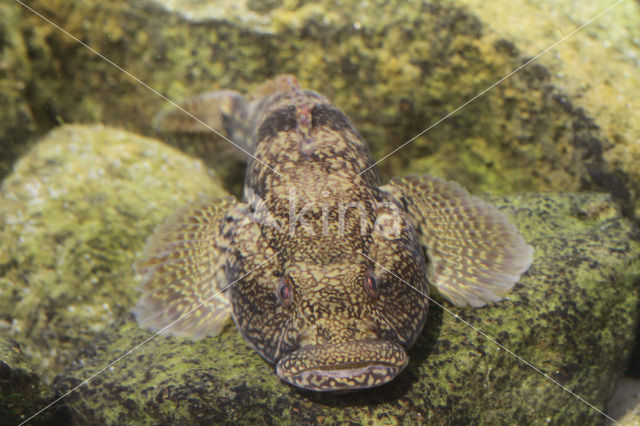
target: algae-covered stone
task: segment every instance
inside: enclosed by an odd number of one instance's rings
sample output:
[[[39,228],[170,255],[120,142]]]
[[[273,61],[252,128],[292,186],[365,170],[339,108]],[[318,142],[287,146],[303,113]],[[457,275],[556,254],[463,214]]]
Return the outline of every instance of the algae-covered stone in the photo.
[[[639,404],[635,407],[619,421],[624,426],[640,426],[640,404]]]
[[[599,147],[595,145],[590,149],[601,149],[603,160],[621,173],[620,177],[626,181],[619,184],[629,187],[637,199],[640,186],[640,124],[636,114],[640,109],[640,39],[637,34],[640,23],[640,1],[626,1],[594,0],[587,3],[577,0],[567,0],[560,2],[549,0],[518,0],[509,2],[509,13],[504,13],[504,3],[478,0],[458,0],[499,36],[517,45],[522,53],[532,56],[555,44],[554,48],[540,60],[549,70],[549,84],[561,87],[569,96],[574,109],[581,109],[599,126],[604,144]],[[640,204],[636,204],[635,216],[640,217]]]
[[[170,423],[332,423],[411,424],[419,422],[446,424],[469,423],[492,424],[544,423],[559,424],[599,423],[605,420],[599,413],[513,356],[512,351],[559,383],[602,410],[629,356],[639,301],[637,283],[640,272],[640,246],[629,222],[623,218],[609,196],[596,194],[575,195],[522,195],[494,201],[509,215],[536,250],[534,264],[503,302],[480,309],[457,309],[447,303],[433,304],[422,336],[410,351],[409,368],[391,383],[380,388],[340,395],[305,392],[279,381],[272,366],[249,348],[231,324],[220,336],[199,341],[153,335],[139,328],[130,316],[106,331],[56,380],[56,390],[63,392],[88,378],[129,349],[136,349],[69,396],[67,402],[82,421],[114,424],[123,422]],[[505,346],[500,349],[488,336]]]
[[[635,420],[635,426],[640,426],[640,411],[640,379],[636,378],[624,377],[619,380],[616,391],[613,397],[609,402],[607,407],[607,411],[611,416],[620,421],[623,425],[628,426],[634,425]]]
[[[248,90],[276,74],[294,73],[303,86],[323,93],[352,118],[379,158],[439,121],[438,125],[380,164],[385,177],[412,172],[428,172],[454,179],[477,192],[508,193],[515,191],[606,189],[630,213],[640,210],[639,127],[632,107],[640,97],[636,74],[639,47],[631,32],[640,25],[637,2],[624,1],[600,20],[572,36],[570,43],[585,43],[579,54],[562,57],[567,64],[559,70],[550,53],[516,73],[445,120],[441,119],[522,65],[542,49],[526,41],[539,40],[538,22],[544,21],[546,48],[605,7],[605,0],[586,7],[577,1],[563,7],[549,1],[536,1],[528,8],[549,12],[539,19],[518,20],[517,32],[501,32],[500,24],[511,27],[509,16],[516,13],[511,3],[498,2],[487,8],[495,14],[483,14],[472,0],[433,2],[414,0],[397,3],[379,0],[353,1],[256,2],[249,0],[223,4],[191,0],[83,1],[37,0],[29,4],[173,101],[206,90],[225,88]],[[166,101],[39,18],[25,10],[25,25],[32,50],[43,53],[34,60],[34,107],[41,117],[55,111],[67,122],[101,121],[151,133],[150,120]],[[229,187],[239,188],[238,165],[225,159],[215,166]],[[182,143],[184,149],[200,155],[213,165],[220,156],[207,154],[222,145]],[[554,13],[558,7],[566,18],[558,29]],[[572,7],[581,13],[579,22],[570,22]],[[598,85],[590,87],[590,74],[598,75]],[[607,90],[607,79],[615,82],[615,90]],[[580,79],[569,79],[571,73],[580,74]],[[496,19],[496,9],[504,19]]]
[[[30,63],[28,58],[27,47],[20,30],[20,24],[21,20],[20,7],[16,2],[5,2],[0,2],[0,53],[0,180],[8,174],[14,161],[26,148],[24,141],[35,133],[37,127],[27,100],[26,91],[30,76]]]
[[[49,386],[44,383],[43,379],[34,372],[30,364],[23,355],[20,346],[15,342],[0,336],[0,424],[7,425],[20,423],[35,413],[54,399],[55,395]],[[63,406],[58,406],[47,412],[43,413],[42,417],[38,418],[38,423],[42,424],[55,422],[62,424],[69,421],[68,410]]]
[[[132,283],[134,254],[141,248],[148,234],[173,208],[199,198],[221,196],[224,192],[202,163],[158,142],[123,131],[97,125],[93,126],[64,126],[50,133],[16,164],[14,171],[4,182],[0,190],[0,332],[22,343],[23,351],[38,373],[50,379],[71,361],[79,349],[128,311],[137,294]]]

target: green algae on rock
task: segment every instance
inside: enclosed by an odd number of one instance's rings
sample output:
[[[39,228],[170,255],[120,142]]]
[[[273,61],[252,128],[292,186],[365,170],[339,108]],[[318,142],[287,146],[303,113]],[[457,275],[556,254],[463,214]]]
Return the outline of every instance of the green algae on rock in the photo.
[[[17,163],[13,172],[3,183],[0,192],[0,322],[0,332],[20,342],[35,371],[50,379],[71,361],[78,350],[129,310],[131,303],[137,298],[131,266],[151,229],[174,207],[205,197],[222,196],[224,192],[202,163],[154,140],[134,135],[125,131],[101,126],[76,126],[61,127],[50,133]]]
[[[380,158],[514,70],[539,51],[495,29],[494,20],[475,12],[471,0],[430,3],[417,0],[394,3],[381,1],[269,2],[258,8],[253,1],[237,1],[232,8],[214,7],[202,1],[159,0],[68,3],[38,0],[29,5],[44,12],[68,30],[173,100],[222,87],[246,89],[280,73],[294,73],[303,86],[323,93],[350,116],[371,146],[375,157]],[[473,192],[508,193],[519,191],[605,189],[630,213],[637,212],[640,197],[639,150],[635,148],[640,130],[636,120],[604,114],[599,90],[589,95],[588,69],[580,73],[586,77],[566,92],[563,76],[544,58],[515,74],[381,164],[383,176],[428,172],[457,181]],[[57,110],[65,122],[100,121],[150,133],[151,117],[161,108],[163,101],[63,34],[51,29],[39,18],[25,11],[25,27],[49,36],[28,38],[30,48],[43,53],[34,60],[33,93],[50,93],[32,102],[38,117]],[[186,142],[174,142],[214,166],[227,185],[238,191],[238,165],[217,155],[221,145]],[[615,35],[626,55],[619,55],[615,49],[601,49],[593,61],[619,66],[625,72],[637,53],[637,41]],[[619,105],[639,97],[632,77],[616,80],[616,93],[604,98]],[[606,41],[612,21],[607,19],[572,37],[577,41],[586,36]],[[638,21],[637,2],[626,2],[625,32]],[[520,38],[534,32],[517,27]],[[615,109],[621,114],[629,113],[627,107]],[[539,20],[530,20],[521,25],[536,25]],[[582,67],[567,59],[570,68]]]
[[[518,0],[510,2],[509,13],[503,13],[503,2],[487,2],[480,0],[459,0],[460,4],[467,6],[470,12],[476,14],[497,36],[509,40],[531,56],[542,51],[603,12],[598,18],[554,47],[552,51],[540,58],[549,73],[549,84],[562,88],[571,97],[563,102],[571,102],[573,110],[582,109],[600,129],[600,145],[588,140],[576,141],[579,145],[585,143],[592,146],[585,152],[595,149],[601,149],[602,161],[622,173],[618,176],[626,181],[619,184],[627,186],[637,199],[640,186],[640,128],[636,113],[640,108],[640,75],[637,71],[640,64],[640,40],[637,33],[640,17],[640,3],[636,1],[615,2],[608,0],[595,0],[587,3],[576,0],[559,2],[552,0]],[[640,204],[636,204],[635,216],[640,218]],[[586,161],[593,163],[593,158]]]
[[[639,404],[635,407],[620,420],[621,424],[624,426],[636,426],[640,425],[640,404]]]
[[[0,336],[0,424],[17,424],[25,420],[55,398],[54,392],[33,369],[22,353],[20,346],[16,342]],[[38,421],[42,424],[62,424],[69,421],[70,418],[65,406],[58,406],[43,415]]]
[[[640,379],[626,376],[619,379],[615,393],[612,399],[608,402],[607,409],[607,413],[625,426],[630,426],[634,424],[633,421],[640,422]],[[633,359],[630,359],[630,366],[633,362]],[[637,422],[634,426],[638,426]]]
[[[599,423],[603,418],[595,411],[453,317],[452,311],[602,410],[629,355],[639,299],[637,282],[640,271],[640,245],[634,237],[632,225],[623,218],[609,196],[597,194],[525,195],[493,200],[513,221],[537,250],[533,266],[502,303],[476,310],[458,309],[444,302],[447,312],[434,306],[421,337],[409,352],[410,360],[407,370],[391,383],[378,389],[342,395],[320,395],[294,389],[276,379],[271,366],[250,350],[236,331],[229,326],[220,336],[196,341],[181,338],[158,336],[67,397],[71,409],[85,421],[116,423],[123,420],[158,423],[219,422],[260,423],[369,422],[376,424],[428,422],[439,423]],[[125,318],[117,326],[104,331],[55,382],[56,390],[63,392],[95,373],[123,352],[152,336],[137,326],[132,318]]]
[[[0,181],[8,174],[15,159],[27,149],[23,141],[34,135],[37,127],[25,93],[30,76],[30,65],[26,43],[20,31],[20,23],[22,19],[20,6],[14,2],[1,2],[0,8],[0,52]]]

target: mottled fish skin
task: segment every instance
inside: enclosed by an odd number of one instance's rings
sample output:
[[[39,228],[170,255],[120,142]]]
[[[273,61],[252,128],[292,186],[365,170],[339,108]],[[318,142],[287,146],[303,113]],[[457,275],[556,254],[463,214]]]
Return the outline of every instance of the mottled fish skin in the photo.
[[[221,208],[196,207],[171,218],[151,240],[137,269],[143,276],[143,297],[134,311],[141,325],[160,330],[173,317],[195,307],[195,319],[186,319],[174,334],[199,336],[216,334],[229,311],[245,339],[262,357],[275,364],[278,376],[295,386],[318,391],[351,390],[378,386],[395,378],[408,364],[406,349],[414,343],[426,320],[430,287],[457,305],[481,306],[501,299],[530,265],[533,252],[503,214],[453,183],[426,175],[393,180],[382,186],[366,143],[345,114],[318,93],[301,89],[293,76],[280,76],[246,97],[230,91],[218,92],[186,102],[194,114],[207,111],[211,125],[221,125],[252,153],[246,171],[244,201],[230,204],[229,199],[208,202]],[[165,131],[201,131],[175,113],[165,113],[159,120]],[[204,300],[231,283],[228,293],[231,308],[224,304],[224,292],[198,308],[194,300]],[[224,278],[219,273],[221,258],[224,262]],[[190,243],[199,250],[188,250]]]
[[[389,242],[372,232],[378,206],[387,196],[378,189],[380,182],[374,169],[360,176],[360,172],[374,164],[367,145],[348,118],[325,98],[313,92],[300,89],[294,80],[286,80],[277,91],[261,100],[254,120],[254,158],[249,161],[245,183],[245,201],[251,205],[258,198],[279,226],[257,225],[250,242],[237,245],[238,253],[231,261],[231,277],[247,274],[256,262],[245,262],[257,252],[279,253],[277,261],[272,262],[259,273],[250,274],[230,288],[235,322],[245,338],[267,360],[278,363],[278,371],[283,378],[297,385],[318,390],[368,387],[385,382],[406,366],[406,356],[401,348],[411,345],[422,328],[427,312],[427,301],[399,280],[383,271],[362,254],[391,266],[398,276],[409,277],[424,293],[428,292],[425,264],[414,260],[422,258],[415,234]],[[299,348],[305,348],[305,370],[288,370],[292,357],[300,355]],[[296,213],[306,206],[307,223],[292,220],[290,213],[292,199],[297,204]],[[361,205],[361,210],[345,210],[344,227],[340,226],[339,205]],[[374,298],[366,292],[365,281],[370,278],[376,279],[377,288]],[[291,294],[291,302],[283,304],[278,295],[284,285]],[[326,374],[336,365],[350,374]],[[316,374],[313,370],[331,357],[335,359]],[[233,239],[238,242],[248,230],[242,226]],[[322,221],[323,209],[328,212],[324,231]]]

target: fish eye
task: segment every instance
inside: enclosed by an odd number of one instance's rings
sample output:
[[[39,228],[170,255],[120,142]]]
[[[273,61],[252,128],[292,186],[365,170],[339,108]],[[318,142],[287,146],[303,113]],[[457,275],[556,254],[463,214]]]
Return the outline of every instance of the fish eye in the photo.
[[[276,289],[276,296],[279,303],[282,307],[288,307],[291,303],[293,298],[293,294],[290,286],[291,282],[290,278],[286,277],[281,277],[279,283]]]
[[[363,283],[366,291],[369,296],[373,298],[376,298],[378,294],[378,285],[377,281],[374,276],[370,275],[365,275]]]

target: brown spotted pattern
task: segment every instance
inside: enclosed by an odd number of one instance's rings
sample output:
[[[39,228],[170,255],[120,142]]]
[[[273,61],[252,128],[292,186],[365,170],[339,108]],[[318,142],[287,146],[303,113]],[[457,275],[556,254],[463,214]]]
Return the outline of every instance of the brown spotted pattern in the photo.
[[[427,315],[429,287],[434,287],[455,304],[479,306],[499,299],[531,264],[532,251],[504,215],[451,182],[428,176],[397,179],[382,187],[367,145],[346,115],[318,93],[302,89],[292,76],[279,76],[246,97],[229,90],[194,97],[184,104],[224,129],[252,154],[246,169],[244,201],[219,200],[187,207],[167,221],[151,238],[136,270],[143,276],[142,296],[134,312],[142,325],[196,338],[217,334],[230,314],[247,342],[266,359],[276,365],[276,373],[289,384],[317,391],[360,389],[382,385],[397,376],[409,362],[405,350],[413,344],[422,329]],[[169,131],[202,131],[180,113],[163,113],[156,127]]]
[[[347,343],[353,349],[370,347],[371,342],[389,342],[396,349],[411,345],[421,329],[427,313],[427,299],[415,297],[415,292],[362,254],[383,263],[398,275],[409,279],[424,292],[428,292],[425,267],[417,240],[410,227],[402,238],[389,241],[373,232],[378,205],[387,196],[377,188],[380,182],[374,169],[359,177],[357,175],[374,163],[365,142],[345,115],[320,95],[293,86],[263,100],[256,126],[255,159],[248,164],[245,192],[260,200],[261,206],[272,214],[279,226],[260,225],[260,241],[274,252],[283,251],[270,266],[239,281],[230,289],[235,321],[245,338],[263,356],[273,363],[305,347],[305,359],[311,369],[317,364],[327,373],[332,365],[325,365],[330,356],[339,360]],[[384,383],[404,368],[381,351],[365,360],[371,374],[359,376],[359,388]],[[248,255],[241,244],[232,264],[233,276],[242,275],[250,269],[244,259]],[[277,286],[284,276],[292,294],[292,303],[285,307],[278,301]],[[363,283],[369,274],[374,277],[378,291],[375,298],[367,293]],[[325,384],[324,391],[347,387],[344,377],[341,383]],[[335,369],[348,369],[350,365],[337,363]],[[301,382],[287,376],[289,382],[302,386]],[[275,174],[265,164],[281,174]]]

